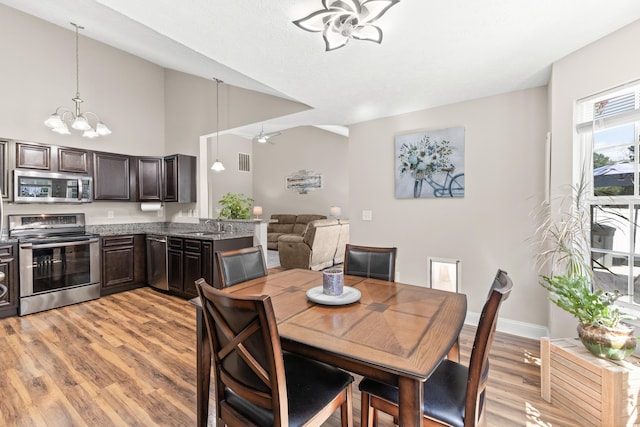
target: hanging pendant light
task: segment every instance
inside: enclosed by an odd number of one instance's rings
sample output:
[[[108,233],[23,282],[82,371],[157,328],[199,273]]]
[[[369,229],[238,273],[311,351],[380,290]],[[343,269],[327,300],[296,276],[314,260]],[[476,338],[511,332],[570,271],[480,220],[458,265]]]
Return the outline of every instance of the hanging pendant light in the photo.
[[[216,82],[216,159],[212,166],[211,165],[211,170],[218,172],[226,170],[224,166],[218,157],[219,147],[219,84],[223,82],[215,77],[214,79]]]
[[[91,112],[81,112],[80,105],[83,101],[80,96],[79,87],[79,30],[85,28],[72,22],[71,25],[75,27],[76,52],[76,95],[72,100],[75,104],[75,111],[63,106],[58,107],[52,115],[44,121],[45,125],[58,134],[70,134],[69,123],[72,129],[83,131],[82,137],[94,138],[111,134],[111,130],[103,123],[95,113]],[[94,128],[90,123],[88,115],[93,115],[96,123]]]

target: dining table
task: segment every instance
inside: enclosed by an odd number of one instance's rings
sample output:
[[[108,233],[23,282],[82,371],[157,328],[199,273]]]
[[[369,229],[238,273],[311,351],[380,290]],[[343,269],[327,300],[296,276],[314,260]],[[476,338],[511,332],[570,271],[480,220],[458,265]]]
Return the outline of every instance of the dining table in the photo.
[[[323,271],[292,269],[275,273],[226,288],[222,291],[235,295],[270,295],[283,350],[292,352],[365,376],[397,386],[399,394],[399,413],[398,422],[400,426],[420,426],[422,422],[423,384],[456,343],[466,316],[467,300],[464,294],[433,289],[424,287],[344,274],[344,293],[347,297],[344,304],[337,298],[312,297],[323,285]],[[211,351],[201,304],[198,298],[189,301],[196,306],[197,350],[197,410],[198,426],[206,426],[208,421],[210,379],[212,363]]]

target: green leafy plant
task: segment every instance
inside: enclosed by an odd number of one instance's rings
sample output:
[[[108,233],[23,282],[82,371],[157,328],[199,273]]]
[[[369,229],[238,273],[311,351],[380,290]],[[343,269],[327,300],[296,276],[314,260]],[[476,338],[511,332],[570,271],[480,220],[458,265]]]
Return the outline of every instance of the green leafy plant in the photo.
[[[219,214],[219,218],[230,219],[250,219],[250,210],[254,200],[241,193],[226,193],[217,203],[222,206],[222,208]]]
[[[589,278],[585,276],[556,275],[554,276],[542,276],[541,285],[551,293],[550,300],[559,307],[575,317],[583,324],[593,326],[603,326],[615,328],[623,318],[619,310],[613,305],[619,296],[619,292],[610,293],[599,289],[592,291]]]
[[[585,199],[588,186],[584,169],[577,184],[571,188],[571,194],[566,201],[571,201],[569,208],[562,206],[565,210],[555,216],[550,215],[549,205],[544,206],[546,215],[537,231],[541,248],[538,257],[539,268],[546,266],[551,270],[551,275],[540,275],[540,284],[551,293],[549,300],[557,306],[572,315],[585,325],[615,328],[619,326],[620,321],[631,317],[623,316],[614,304],[620,295],[618,291],[607,292],[602,289],[592,289],[593,272],[590,263],[590,213]]]

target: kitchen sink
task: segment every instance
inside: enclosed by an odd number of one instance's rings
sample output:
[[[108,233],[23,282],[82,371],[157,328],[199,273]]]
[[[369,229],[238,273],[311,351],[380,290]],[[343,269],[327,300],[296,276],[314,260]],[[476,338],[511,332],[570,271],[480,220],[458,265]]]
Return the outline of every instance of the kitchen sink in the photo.
[[[192,232],[187,232],[183,234],[187,234],[197,236],[208,236],[219,235],[224,234],[224,231],[196,231]]]

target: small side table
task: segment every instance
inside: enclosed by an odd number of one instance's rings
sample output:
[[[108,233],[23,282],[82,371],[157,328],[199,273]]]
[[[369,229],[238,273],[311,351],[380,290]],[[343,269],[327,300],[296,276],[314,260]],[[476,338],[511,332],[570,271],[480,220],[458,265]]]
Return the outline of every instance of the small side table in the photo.
[[[589,352],[577,338],[552,339],[541,338],[541,395],[544,400],[569,411],[579,424],[585,426],[628,426],[640,423],[639,405],[640,379],[640,359],[633,354],[621,362],[597,358]]]

